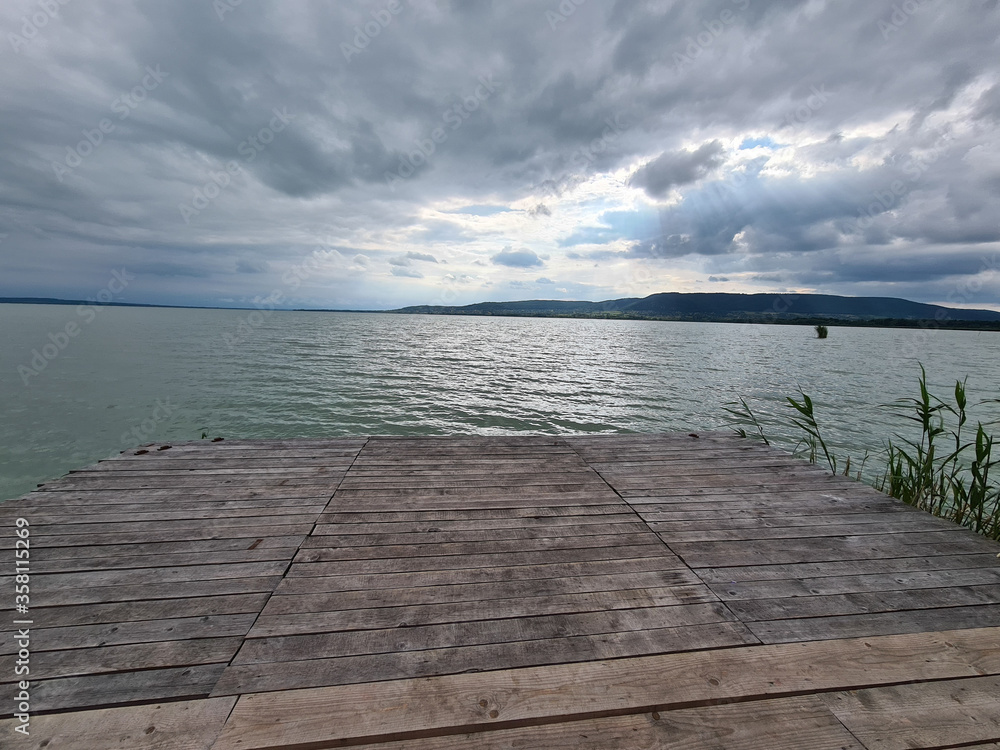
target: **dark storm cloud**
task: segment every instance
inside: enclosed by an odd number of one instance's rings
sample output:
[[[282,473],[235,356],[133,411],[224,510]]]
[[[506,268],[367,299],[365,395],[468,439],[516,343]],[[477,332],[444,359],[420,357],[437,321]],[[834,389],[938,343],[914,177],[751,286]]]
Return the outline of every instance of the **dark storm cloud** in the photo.
[[[322,242],[350,249],[309,278],[310,296],[337,307],[383,299],[411,302],[406,280],[450,268],[458,276],[492,261],[495,274],[543,265],[561,289],[585,290],[582,279],[559,276],[564,256],[601,263],[686,263],[733,283],[811,283],[851,293],[895,282],[924,300],[947,292],[957,275],[982,276],[972,258],[998,250],[1000,70],[995,53],[1000,11],[986,0],[890,2],[863,0],[732,0],[587,3],[488,2],[431,0],[355,2],[69,2],[41,28],[24,25],[40,7],[35,0],[12,0],[0,7],[4,68],[0,92],[0,294],[99,288],[110,269],[130,264],[147,269],[127,293],[203,303],[267,293]]]
[[[693,151],[681,151],[664,153],[635,172],[631,179],[631,183],[643,189],[652,197],[656,198],[665,196],[672,187],[694,182],[703,177],[724,161],[722,144],[716,140],[705,144]]]

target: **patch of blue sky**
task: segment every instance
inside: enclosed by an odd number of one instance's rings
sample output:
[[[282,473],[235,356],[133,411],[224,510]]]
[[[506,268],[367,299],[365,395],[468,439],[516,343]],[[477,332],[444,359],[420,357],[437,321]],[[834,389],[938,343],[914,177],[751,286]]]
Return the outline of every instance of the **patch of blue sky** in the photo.
[[[449,213],[466,214],[478,216],[489,216],[511,210],[506,206],[494,205],[471,205],[448,212]]]
[[[739,150],[747,150],[759,147],[771,149],[781,148],[781,144],[776,143],[768,136],[763,137],[755,138],[747,138],[738,146]]]
[[[659,235],[661,231],[660,215],[656,210],[650,208],[636,211],[609,211],[598,216],[599,225],[583,226],[579,227],[568,236],[560,239],[558,243],[560,247],[569,247],[588,244],[603,245],[620,239],[637,240]]]

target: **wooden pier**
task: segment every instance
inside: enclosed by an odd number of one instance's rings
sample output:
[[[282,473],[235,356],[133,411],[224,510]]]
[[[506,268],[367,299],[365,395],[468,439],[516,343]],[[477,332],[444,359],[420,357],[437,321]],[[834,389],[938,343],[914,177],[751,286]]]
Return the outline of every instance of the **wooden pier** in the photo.
[[[244,750],[358,747],[382,750],[692,748],[834,749],[1000,747],[1000,545],[760,444],[719,433],[615,436],[396,438],[206,442],[150,446],[72,473],[0,508],[3,554],[0,589],[14,602],[15,518],[30,523],[30,610],[19,615],[6,605],[0,632],[0,747],[57,750]],[[30,619],[30,678],[14,676],[19,654],[16,619]],[[17,732],[17,680],[30,679],[30,735]]]

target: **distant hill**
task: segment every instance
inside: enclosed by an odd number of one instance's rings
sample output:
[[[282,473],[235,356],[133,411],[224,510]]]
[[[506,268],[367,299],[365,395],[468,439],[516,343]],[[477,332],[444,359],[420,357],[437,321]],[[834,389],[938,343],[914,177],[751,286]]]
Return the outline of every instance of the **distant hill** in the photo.
[[[1000,311],[951,308],[888,297],[851,297],[817,294],[781,295],[777,294],[689,293],[666,292],[639,298],[624,298],[599,302],[542,300],[479,303],[462,306],[413,306],[391,311],[397,313],[563,317],[602,317],[707,321],[780,322],[799,322],[827,321],[861,325],[892,321],[902,324],[932,321],[945,325],[962,322],[1000,324]]]
[[[103,302],[91,300],[73,300],[54,298],[32,297],[0,297],[0,303],[15,304],[35,304],[58,305],[82,305],[130,307],[163,307],[163,305],[157,305],[138,303],[114,302]]]

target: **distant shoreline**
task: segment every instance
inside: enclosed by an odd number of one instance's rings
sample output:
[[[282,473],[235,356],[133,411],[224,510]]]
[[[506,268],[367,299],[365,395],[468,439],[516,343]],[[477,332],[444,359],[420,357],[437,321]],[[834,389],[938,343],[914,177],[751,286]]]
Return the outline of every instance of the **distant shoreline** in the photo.
[[[1000,331],[1000,321],[939,320],[931,319],[869,318],[850,318],[811,316],[768,317],[764,315],[749,313],[745,315],[721,316],[698,316],[694,315],[660,316],[633,314],[595,313],[529,313],[507,312],[500,314],[468,312],[455,313],[445,312],[390,311],[381,311],[389,314],[482,317],[540,318],[673,322],[718,323],[780,325],[800,325],[805,326],[824,325],[832,327],[863,327],[888,328],[970,330]]]
[[[607,320],[784,325],[877,328],[931,329],[981,331],[1000,331],[1000,321],[949,319],[809,315],[786,313],[733,312],[722,314],[693,314],[659,315],[636,312],[611,311],[607,312],[558,312],[539,310],[512,310],[494,311],[463,307],[440,307],[436,308],[408,308],[385,310],[342,309],[324,308],[274,308],[272,312],[303,312],[486,317],[575,319],[586,320]],[[259,307],[225,307],[202,305],[173,305],[148,303],[102,302],[87,300],[68,300],[56,298],[5,298],[0,298],[0,304],[119,307],[134,308],[209,310],[232,311],[259,311]],[[956,312],[960,309],[946,308]]]

